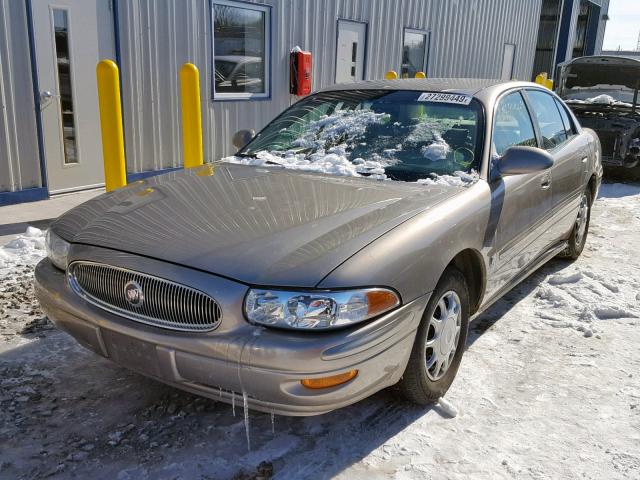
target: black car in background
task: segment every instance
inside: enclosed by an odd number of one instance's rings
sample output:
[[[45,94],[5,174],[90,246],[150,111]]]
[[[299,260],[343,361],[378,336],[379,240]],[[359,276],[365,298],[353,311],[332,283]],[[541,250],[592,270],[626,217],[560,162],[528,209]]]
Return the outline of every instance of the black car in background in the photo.
[[[611,173],[640,180],[640,114],[638,102],[638,92],[640,85],[640,59],[618,56],[590,56],[577,58],[559,66],[557,92],[572,110],[583,126],[593,129],[599,136],[602,148],[602,165]]]

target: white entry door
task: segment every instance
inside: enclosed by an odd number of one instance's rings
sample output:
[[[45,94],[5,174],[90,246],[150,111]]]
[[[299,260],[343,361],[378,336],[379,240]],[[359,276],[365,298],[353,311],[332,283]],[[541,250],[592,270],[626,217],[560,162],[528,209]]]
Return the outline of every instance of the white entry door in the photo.
[[[336,58],[336,74],[335,79],[336,83],[345,83],[363,80],[364,76],[365,49],[366,39],[366,24],[343,20],[338,20],[338,34]]]
[[[104,184],[104,177],[96,80],[96,65],[100,59],[115,59],[113,14],[109,0],[30,0],[32,4],[37,69],[40,92],[40,105],[48,183],[50,193],[60,193]]]

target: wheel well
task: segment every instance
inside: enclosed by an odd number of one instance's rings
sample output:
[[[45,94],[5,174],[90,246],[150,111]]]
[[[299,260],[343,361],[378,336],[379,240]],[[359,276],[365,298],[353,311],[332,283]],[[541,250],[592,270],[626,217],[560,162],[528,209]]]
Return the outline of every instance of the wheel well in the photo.
[[[469,293],[470,314],[475,313],[479,308],[485,288],[485,267],[480,253],[472,249],[466,249],[457,254],[451,261],[448,266],[454,266],[464,275],[467,285]]]
[[[596,176],[594,173],[590,178],[588,184],[590,188],[591,198],[591,203],[592,205],[595,200],[596,190]]]

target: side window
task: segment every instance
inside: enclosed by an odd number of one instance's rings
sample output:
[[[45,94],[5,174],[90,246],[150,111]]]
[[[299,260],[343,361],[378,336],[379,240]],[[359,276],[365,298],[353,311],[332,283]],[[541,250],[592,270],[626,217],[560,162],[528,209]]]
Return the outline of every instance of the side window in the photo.
[[[536,138],[530,116],[522,96],[518,91],[507,95],[501,99],[496,110],[496,116],[494,121],[493,138],[493,143],[497,154],[502,155],[509,147],[516,146],[537,146]]]
[[[566,110],[566,107],[560,103],[557,99],[554,99],[557,107],[561,115],[564,126],[567,133],[568,137],[570,137],[576,134],[575,128]]]
[[[568,138],[564,123],[557,106],[554,97],[549,94],[539,90],[528,90],[527,95],[540,130],[543,144],[542,147],[546,150],[550,150],[565,142]]]

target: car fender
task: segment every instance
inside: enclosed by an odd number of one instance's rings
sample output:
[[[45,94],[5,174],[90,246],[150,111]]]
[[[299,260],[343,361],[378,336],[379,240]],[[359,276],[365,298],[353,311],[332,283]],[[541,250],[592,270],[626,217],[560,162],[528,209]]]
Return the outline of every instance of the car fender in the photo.
[[[318,284],[319,288],[343,288],[355,286],[379,285],[394,288],[400,293],[403,303],[407,303],[433,290],[445,269],[459,253],[469,249],[480,253],[484,264],[483,273],[487,271],[487,253],[493,243],[494,231],[490,231],[491,192],[488,184],[483,180],[478,180],[474,184],[451,198],[403,223],[379,238],[355,254],[329,274]]]

